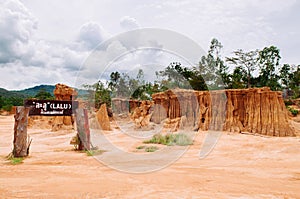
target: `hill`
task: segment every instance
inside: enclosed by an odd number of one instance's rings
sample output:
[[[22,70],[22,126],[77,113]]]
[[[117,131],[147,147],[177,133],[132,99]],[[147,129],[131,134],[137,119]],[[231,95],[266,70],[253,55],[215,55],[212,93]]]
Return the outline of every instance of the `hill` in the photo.
[[[3,88],[0,88],[0,97],[7,98],[15,97],[16,99],[16,97],[19,98],[26,98],[27,96],[27,95],[21,92],[15,91],[9,91]]]
[[[46,90],[44,91],[51,93],[49,94],[53,95],[53,91],[55,88],[55,86],[53,85],[40,85],[30,88],[28,88],[23,90],[15,91],[11,91],[14,92],[18,93],[27,97],[32,97],[36,95],[40,90]]]
[[[19,98],[26,99],[24,98],[34,97],[40,90],[44,90],[52,95],[53,95],[53,90],[55,89],[55,85],[39,85],[33,87],[21,90],[7,90],[3,88],[0,88],[0,97],[5,98],[9,98],[13,97],[15,98]],[[79,97],[81,97],[86,95],[89,93],[85,90],[81,89],[76,89],[78,92]]]

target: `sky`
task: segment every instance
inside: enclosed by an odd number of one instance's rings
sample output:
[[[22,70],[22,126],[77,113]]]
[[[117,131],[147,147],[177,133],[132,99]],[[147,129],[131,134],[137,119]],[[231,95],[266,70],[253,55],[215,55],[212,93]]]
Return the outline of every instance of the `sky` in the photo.
[[[261,49],[267,46],[274,45],[280,49],[281,58],[281,64],[300,64],[300,55],[299,51],[300,41],[300,1],[294,0],[245,0],[241,1],[231,0],[184,0],[180,1],[168,0],[161,1],[157,0],[88,0],[0,0],[0,87],[12,90],[24,89],[41,84],[50,84],[63,83],[73,86],[78,86],[84,83],[92,83],[100,79],[107,79],[110,72],[119,69],[123,71],[135,71],[139,68],[146,68],[145,75],[149,74],[173,61],[185,62],[179,56],[183,47],[186,52],[194,53],[192,48],[188,49],[191,40],[204,50],[198,53],[201,55],[208,50],[212,38],[216,38],[223,44],[222,57],[233,56],[232,52],[238,49],[249,50]],[[140,34],[126,34],[143,28],[162,29],[170,33],[170,37],[144,39],[155,35],[155,33],[144,37]],[[167,44],[163,40],[170,40],[175,44],[179,54],[175,55],[166,50]],[[147,47],[149,45],[152,49],[139,50],[139,47]]]

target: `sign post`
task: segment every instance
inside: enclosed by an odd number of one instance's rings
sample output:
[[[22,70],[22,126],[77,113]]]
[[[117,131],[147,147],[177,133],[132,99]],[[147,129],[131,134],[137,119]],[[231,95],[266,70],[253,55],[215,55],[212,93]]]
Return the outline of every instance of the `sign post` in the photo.
[[[27,130],[28,118],[29,108],[19,106],[17,107],[16,108],[16,112],[14,118],[15,118],[14,133],[13,147],[13,151],[12,153],[14,157],[25,157],[28,155],[29,151],[30,144],[28,143],[27,136]]]
[[[78,109],[78,101],[71,101],[49,100],[38,100],[32,99],[24,101],[24,107],[17,107],[15,117],[14,136],[14,140],[13,142],[14,146],[13,153],[14,157],[26,157],[29,153],[29,149],[30,143],[27,142],[27,127],[28,121],[27,117],[35,115],[44,116],[71,116],[76,113],[77,134],[80,140],[80,150],[84,149],[89,150],[90,148],[90,133],[88,121],[88,114],[86,109]]]

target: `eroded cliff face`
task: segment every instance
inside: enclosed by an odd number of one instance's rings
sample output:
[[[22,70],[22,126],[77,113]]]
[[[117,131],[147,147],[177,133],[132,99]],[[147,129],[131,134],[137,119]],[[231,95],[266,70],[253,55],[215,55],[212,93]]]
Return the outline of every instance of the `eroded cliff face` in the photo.
[[[62,84],[56,84],[55,88],[53,92],[56,100],[74,100],[74,98],[76,98],[78,94],[76,90],[66,85]],[[55,116],[52,125],[52,131],[57,131],[63,128],[64,127],[68,126],[72,127],[73,122],[74,124],[74,118],[73,120],[72,116]]]
[[[212,130],[238,132],[246,131],[248,132],[271,136],[295,136],[294,130],[290,125],[288,119],[288,113],[282,98],[281,92],[272,91],[268,88],[255,88],[251,89],[235,89],[215,91],[198,91],[177,89],[159,93],[153,94],[152,98],[154,103],[151,121],[155,123],[166,121],[165,127],[169,122],[174,130],[181,128],[186,128],[206,130]]]

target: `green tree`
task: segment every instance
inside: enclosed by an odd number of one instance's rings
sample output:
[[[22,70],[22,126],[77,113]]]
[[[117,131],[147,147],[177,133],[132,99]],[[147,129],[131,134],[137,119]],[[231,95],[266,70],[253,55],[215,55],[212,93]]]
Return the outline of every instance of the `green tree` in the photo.
[[[251,51],[247,52],[245,52],[241,49],[239,49],[233,52],[235,56],[226,58],[226,61],[240,68],[239,71],[242,68],[247,71],[246,75],[247,79],[247,87],[250,88],[251,86],[251,81],[252,73],[256,68],[258,60],[258,50]]]
[[[285,64],[281,67],[280,72],[280,79],[282,84],[284,88],[288,89],[290,85],[290,82],[292,78],[292,74],[290,65],[289,64]]]
[[[290,86],[291,88],[294,92],[294,96],[295,98],[299,98],[300,96],[300,65],[298,65],[296,69],[292,74],[291,77]]]
[[[163,79],[161,82],[162,86],[166,87],[170,89],[175,88],[181,88],[186,89],[190,88],[189,80],[191,71],[187,68],[182,66],[180,62],[172,62],[162,71],[156,72],[156,75],[164,78]]]
[[[232,89],[239,89],[246,88],[247,76],[247,72],[243,67],[239,66],[235,68],[233,72],[230,76],[231,81],[230,82],[228,87]]]
[[[4,98],[3,100],[2,96],[0,96],[0,110],[1,110],[4,104]]]
[[[276,47],[275,46],[271,46],[269,47],[265,47],[263,50],[259,51],[259,57],[258,59],[260,67],[260,81],[258,86],[268,86],[273,90],[277,90],[280,88],[280,84],[278,83],[279,77],[276,73],[278,70],[279,62],[281,58],[280,54],[280,50]]]
[[[117,71],[116,72],[112,72],[110,75],[110,81],[108,85],[109,88],[113,91],[115,90],[116,86],[118,83],[121,77],[120,73]]]
[[[34,98],[42,100],[46,100],[53,99],[55,98],[51,95],[52,94],[46,91],[46,90],[42,88],[43,89],[40,89],[38,93],[34,96]]]
[[[228,68],[225,64],[221,57],[221,51],[223,47],[221,43],[217,39],[213,38],[211,42],[209,50],[207,56],[202,56],[200,61],[198,65],[198,67],[194,68],[198,73],[199,76],[200,74],[207,85],[210,89],[216,89],[223,88],[227,86],[229,82]]]
[[[89,105],[90,107],[99,108],[104,102],[109,108],[111,105],[111,93],[109,89],[104,87],[106,86],[100,81],[98,81],[98,82],[92,85],[88,85],[86,84],[82,86],[89,91],[86,97],[89,101]]]

